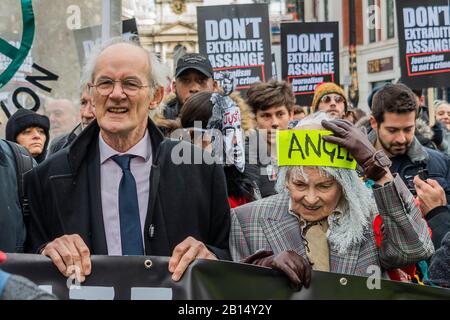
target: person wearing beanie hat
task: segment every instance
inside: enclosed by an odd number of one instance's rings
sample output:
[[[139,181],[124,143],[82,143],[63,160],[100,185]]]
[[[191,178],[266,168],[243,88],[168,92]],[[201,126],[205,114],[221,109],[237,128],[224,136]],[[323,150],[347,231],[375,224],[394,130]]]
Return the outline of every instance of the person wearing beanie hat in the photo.
[[[18,143],[26,148],[37,162],[38,163],[42,162],[45,159],[47,148],[49,141],[49,131],[50,125],[49,118],[44,115],[40,115],[28,109],[20,108],[9,119],[6,126],[6,140]]]
[[[312,108],[313,112],[321,111],[325,112],[334,118],[342,119],[345,115],[347,111],[348,107],[347,99],[345,98],[345,94],[342,88],[336,84],[331,82],[327,82],[321,84],[316,87],[314,96],[312,104]]]

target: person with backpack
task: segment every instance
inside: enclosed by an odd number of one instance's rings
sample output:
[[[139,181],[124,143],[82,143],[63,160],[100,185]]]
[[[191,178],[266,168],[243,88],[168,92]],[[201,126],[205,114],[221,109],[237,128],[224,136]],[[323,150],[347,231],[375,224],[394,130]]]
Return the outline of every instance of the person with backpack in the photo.
[[[27,214],[27,207],[25,197],[23,190],[23,174],[32,168],[36,163],[25,148],[15,143],[0,139],[0,204],[0,251],[15,253],[19,253],[24,251],[24,247],[26,235],[25,223]]]

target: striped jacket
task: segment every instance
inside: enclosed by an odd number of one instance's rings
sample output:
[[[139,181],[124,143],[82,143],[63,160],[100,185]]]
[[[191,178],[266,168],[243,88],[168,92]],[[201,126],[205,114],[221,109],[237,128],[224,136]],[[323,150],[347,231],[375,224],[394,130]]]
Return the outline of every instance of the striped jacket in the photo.
[[[351,246],[344,254],[339,254],[330,243],[330,271],[334,272],[354,275],[369,276],[374,274],[373,266],[378,266],[385,270],[395,268],[403,267],[428,258],[433,254],[434,250],[426,223],[417,207],[415,206],[413,197],[399,176],[396,176],[393,182],[373,190],[376,204],[383,221],[383,240],[379,249],[376,244],[372,222],[377,213],[373,213],[369,224],[364,233],[364,240]],[[230,237],[230,249],[234,261],[240,261],[260,250],[271,250],[276,254],[285,250],[293,250],[307,259],[304,245],[301,237],[298,219],[288,212],[289,197],[287,193],[275,195],[231,210],[232,225]]]

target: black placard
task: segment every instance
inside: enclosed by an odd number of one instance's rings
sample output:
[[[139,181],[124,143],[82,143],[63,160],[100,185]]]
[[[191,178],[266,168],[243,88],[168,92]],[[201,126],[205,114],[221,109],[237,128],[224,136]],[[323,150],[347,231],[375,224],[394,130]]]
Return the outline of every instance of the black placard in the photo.
[[[448,79],[450,71],[450,8],[447,0],[410,0],[408,1],[396,1],[399,41],[399,53],[402,77],[402,82],[413,88],[443,87],[448,85]]]
[[[281,47],[282,77],[291,84],[297,103],[302,106],[310,106],[313,99],[315,87],[323,82],[334,82],[339,84],[339,28],[337,22],[321,22],[319,23],[285,23],[281,24]]]
[[[220,85],[224,72],[230,72],[236,81],[236,90],[245,92],[252,84],[269,80],[272,76],[272,69],[270,29],[267,4],[233,5],[197,7],[198,32],[200,53],[208,57],[214,69],[214,77]]]

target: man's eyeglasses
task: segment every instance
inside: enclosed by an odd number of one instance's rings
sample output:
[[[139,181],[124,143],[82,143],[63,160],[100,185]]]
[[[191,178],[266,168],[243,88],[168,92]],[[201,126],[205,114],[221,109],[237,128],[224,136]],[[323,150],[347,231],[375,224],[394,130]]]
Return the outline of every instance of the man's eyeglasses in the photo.
[[[90,84],[89,87],[95,87],[98,93],[103,96],[109,96],[113,92],[116,81],[121,84],[122,91],[128,96],[136,96],[140,89],[144,87],[148,87],[148,85],[142,85],[139,81],[127,79],[123,80],[101,79],[95,84]]]
[[[333,99],[336,103],[340,103],[344,102],[344,98],[342,96],[338,95],[326,95],[321,98],[321,102],[326,103],[330,103]]]

